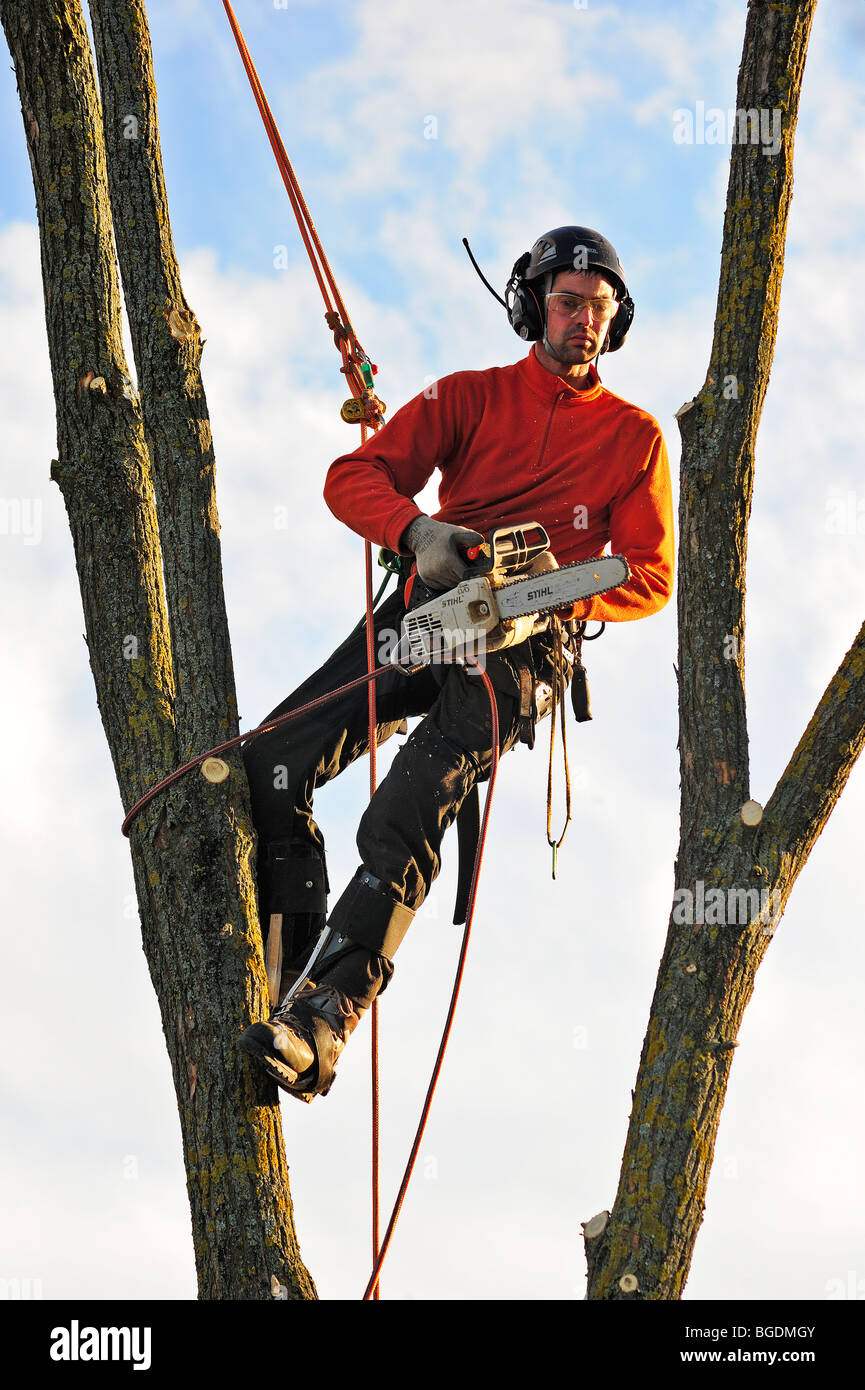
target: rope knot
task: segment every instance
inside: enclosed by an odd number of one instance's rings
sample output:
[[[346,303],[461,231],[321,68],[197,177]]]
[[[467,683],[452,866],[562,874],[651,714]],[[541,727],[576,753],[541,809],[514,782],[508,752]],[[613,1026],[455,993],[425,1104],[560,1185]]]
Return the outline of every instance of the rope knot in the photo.
[[[342,342],[349,341],[350,335],[337,310],[330,310],[325,313],[325,320],[328,327],[332,330],[335,344],[339,349]]]

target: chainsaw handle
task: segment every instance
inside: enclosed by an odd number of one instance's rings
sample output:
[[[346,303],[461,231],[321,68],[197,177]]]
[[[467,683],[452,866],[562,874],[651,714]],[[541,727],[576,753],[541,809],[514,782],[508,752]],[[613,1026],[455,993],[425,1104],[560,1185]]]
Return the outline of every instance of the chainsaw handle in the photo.
[[[485,541],[460,549],[469,571],[466,577],[484,576],[494,570],[515,571],[526,566],[533,558],[549,549],[549,538],[543,527],[533,521],[519,526],[499,527],[489,532]]]
[[[490,535],[484,543],[476,543],[467,547],[458,547],[462,557],[470,569],[466,577],[481,576],[490,572],[494,566],[495,558]]]

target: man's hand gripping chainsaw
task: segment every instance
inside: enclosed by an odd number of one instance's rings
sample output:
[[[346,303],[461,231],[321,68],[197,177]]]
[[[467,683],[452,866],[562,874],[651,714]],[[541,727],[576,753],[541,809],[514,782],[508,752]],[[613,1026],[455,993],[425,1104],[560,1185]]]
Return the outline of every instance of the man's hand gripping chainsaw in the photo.
[[[421,593],[421,601],[405,614],[402,635],[391,662],[406,671],[438,661],[455,661],[512,646],[545,629],[552,614],[579,601],[625,584],[631,572],[623,555],[604,556],[559,567],[549,549],[549,536],[541,525],[532,522],[516,527],[502,527],[491,532],[486,542],[469,547],[465,554],[468,573],[455,587],[430,597],[428,591]]]

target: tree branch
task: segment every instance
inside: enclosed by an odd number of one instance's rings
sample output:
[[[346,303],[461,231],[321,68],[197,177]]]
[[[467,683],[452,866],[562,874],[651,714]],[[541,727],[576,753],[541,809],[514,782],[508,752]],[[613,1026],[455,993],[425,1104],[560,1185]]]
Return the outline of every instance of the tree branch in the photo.
[[[773,867],[788,862],[788,873],[795,879],[824,827],[865,744],[865,628],[864,624],[828,685],[800,741],[765,808],[758,844],[760,856]]]
[[[176,765],[171,658],[151,468],[137,404],[129,393],[98,105],[88,39],[78,4],[1,1],[0,15],[14,62],[36,195],[48,343],[56,406],[58,459],[50,467],[67,507],[81,584],[87,644],[100,710],[124,802],[131,805],[142,785],[159,779]]]
[[[817,0],[750,0],[737,93],[737,111],[745,114],[732,150],[714,338],[706,380],[697,397],[678,413],[682,440],[678,587],[681,827],[674,903],[642,1052],[616,1199],[601,1238],[586,1241],[589,1299],[671,1299],[681,1297],[702,1218],[707,1184],[738,1031],[761,962],[792,885],[790,858],[766,862],[754,829],[742,822],[741,809],[750,794],[744,672],[744,610],[747,533],[753,486],[754,446],[773,354],[792,177],[793,144],[807,43]],[[777,146],[747,137],[757,121],[756,134],[777,134]]]
[[[787,220],[792,192],[792,165],[798,102],[815,0],[784,4],[753,0],[749,6],[737,94],[737,127],[731,157],[714,334],[707,377],[697,397],[678,413],[682,441],[678,599],[680,735],[683,830],[689,834],[698,823],[721,825],[749,795],[748,740],[745,702],[744,602],[747,529],[753,490],[754,446],[774,352]],[[756,140],[755,134],[777,134],[777,144]]]
[[[143,0],[89,0],[102,100],[104,137],[116,243],[137,372],[145,430],[153,464],[174,660],[177,723],[183,760],[239,732],[227,618],[224,603],[211,429],[200,371],[202,344],[200,327],[184,296],[171,233],[163,171],[150,40]]]

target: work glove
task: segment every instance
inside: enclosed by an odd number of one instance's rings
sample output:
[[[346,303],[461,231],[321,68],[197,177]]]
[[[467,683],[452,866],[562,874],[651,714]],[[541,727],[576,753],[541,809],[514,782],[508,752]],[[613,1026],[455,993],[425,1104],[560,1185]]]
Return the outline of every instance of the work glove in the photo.
[[[430,589],[443,590],[456,586],[465,575],[469,567],[462,552],[468,547],[482,542],[486,539],[481,533],[455,525],[436,521],[427,516],[420,516],[411,523],[404,534],[404,546],[415,554],[418,577]]]

